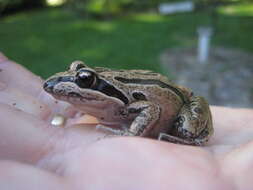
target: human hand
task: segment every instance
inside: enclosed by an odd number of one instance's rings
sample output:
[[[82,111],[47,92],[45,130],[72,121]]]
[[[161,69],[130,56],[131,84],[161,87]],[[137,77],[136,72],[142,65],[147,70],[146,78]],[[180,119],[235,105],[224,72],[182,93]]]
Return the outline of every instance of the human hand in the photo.
[[[106,134],[101,131],[96,130],[92,120],[88,116],[81,119],[72,117],[76,111],[66,103],[56,101],[42,90],[42,80],[19,65],[12,62],[0,54],[0,161],[0,189],[100,189],[132,189],[160,189],[197,189],[230,189],[252,189],[253,184],[252,180],[253,176],[252,170],[253,156],[253,111],[248,109],[233,109],[221,107],[211,107],[214,121],[214,134],[207,147],[198,147],[179,145],[150,139],[135,137],[125,137],[103,138]],[[69,118],[64,127],[55,127],[49,124],[55,113],[60,113]]]

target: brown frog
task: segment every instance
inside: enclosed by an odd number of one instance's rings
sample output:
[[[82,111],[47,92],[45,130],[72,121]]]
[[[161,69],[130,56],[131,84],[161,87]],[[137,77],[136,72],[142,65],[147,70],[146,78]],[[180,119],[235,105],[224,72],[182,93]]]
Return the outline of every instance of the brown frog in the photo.
[[[162,75],[148,70],[115,70],[107,68],[98,67],[90,68],[80,61],[76,61],[71,64],[69,71],[57,73],[45,81],[44,86],[45,90],[57,99],[69,102],[84,113],[95,116],[100,121],[101,125],[109,126],[120,125],[120,129],[116,129],[110,128],[110,130],[119,135],[142,136],[156,138],[176,143],[192,145],[204,145],[213,133],[213,129],[211,113],[207,102],[203,97],[195,96],[189,89],[175,85]]]

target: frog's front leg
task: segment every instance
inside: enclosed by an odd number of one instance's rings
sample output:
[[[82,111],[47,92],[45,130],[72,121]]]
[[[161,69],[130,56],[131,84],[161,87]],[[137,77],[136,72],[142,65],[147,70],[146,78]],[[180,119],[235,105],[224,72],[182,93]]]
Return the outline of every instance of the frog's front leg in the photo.
[[[134,114],[134,115],[137,114],[137,116],[135,118],[127,131],[125,131],[124,135],[141,136],[146,136],[150,130],[154,127],[155,124],[159,119],[161,112],[160,107],[157,105],[151,102],[145,101],[139,101],[133,103],[128,106],[127,111],[129,115]]]
[[[165,140],[176,143],[192,145],[202,145],[208,141],[210,137],[213,133],[213,129],[211,113],[209,107],[208,103],[206,101],[203,97],[193,96],[190,99],[189,103],[186,103],[181,109],[176,119],[173,124],[172,129],[172,130],[169,134],[161,133],[159,137],[160,140]]]
[[[127,118],[135,117],[133,121],[129,127],[125,127],[122,129],[113,129],[106,127],[102,127],[100,126],[98,127],[109,131],[112,132],[117,135],[126,136],[144,136],[153,128],[155,124],[158,120],[160,116],[160,110],[159,106],[147,101],[140,101],[132,103],[128,106],[122,115],[122,117]]]

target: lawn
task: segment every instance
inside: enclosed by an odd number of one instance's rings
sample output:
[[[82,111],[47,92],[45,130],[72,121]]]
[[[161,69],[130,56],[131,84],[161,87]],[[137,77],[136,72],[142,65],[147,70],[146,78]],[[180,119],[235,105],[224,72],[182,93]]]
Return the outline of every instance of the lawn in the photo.
[[[18,14],[3,18],[0,22],[0,50],[8,56],[44,78],[56,72],[66,69],[71,61],[78,59],[83,60],[89,65],[113,67],[114,68],[136,68],[149,69],[162,72],[159,63],[159,57],[160,53],[169,48],[182,47],[189,47],[196,46],[196,29],[198,25],[208,24],[210,20],[207,15],[200,13],[179,14],[171,16],[161,16],[153,13],[141,14],[136,14],[107,21],[100,21],[93,19],[84,19],[78,18],[66,10],[60,9],[46,9],[41,11],[27,12]],[[217,45],[227,46],[253,52],[252,34],[253,28],[253,17],[247,17],[228,15],[220,15],[217,24],[217,29],[212,42]]]

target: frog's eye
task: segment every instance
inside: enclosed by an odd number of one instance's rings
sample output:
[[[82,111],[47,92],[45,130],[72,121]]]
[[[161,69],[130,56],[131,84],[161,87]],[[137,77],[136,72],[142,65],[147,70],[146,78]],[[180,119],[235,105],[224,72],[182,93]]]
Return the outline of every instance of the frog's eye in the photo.
[[[96,81],[96,74],[91,71],[82,69],[78,71],[76,77],[76,82],[79,87],[84,88],[90,88],[95,85]]]

